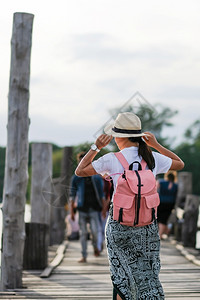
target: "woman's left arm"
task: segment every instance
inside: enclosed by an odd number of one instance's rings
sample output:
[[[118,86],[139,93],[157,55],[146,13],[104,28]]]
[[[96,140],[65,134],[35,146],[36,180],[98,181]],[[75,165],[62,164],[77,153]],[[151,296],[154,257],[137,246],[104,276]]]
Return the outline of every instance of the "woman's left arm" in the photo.
[[[90,149],[86,155],[83,158],[78,165],[75,171],[75,173],[77,176],[84,177],[91,176],[97,174],[97,173],[93,167],[92,164],[92,162],[94,158],[97,154],[97,151]],[[97,139],[95,143],[97,147],[99,150],[109,144],[113,137],[105,134],[101,134]]]

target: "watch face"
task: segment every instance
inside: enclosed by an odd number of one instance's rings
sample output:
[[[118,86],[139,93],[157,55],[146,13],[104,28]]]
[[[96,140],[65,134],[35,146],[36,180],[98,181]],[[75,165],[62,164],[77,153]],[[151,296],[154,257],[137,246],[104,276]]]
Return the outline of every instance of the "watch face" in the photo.
[[[94,143],[91,147],[92,150],[96,150],[97,148],[97,147]]]

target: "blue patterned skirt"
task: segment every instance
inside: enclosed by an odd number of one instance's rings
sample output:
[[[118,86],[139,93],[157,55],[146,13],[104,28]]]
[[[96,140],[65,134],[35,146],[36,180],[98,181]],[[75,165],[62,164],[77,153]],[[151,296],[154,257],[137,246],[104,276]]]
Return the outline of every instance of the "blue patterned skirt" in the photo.
[[[157,222],[151,224],[143,227],[132,227],[121,225],[112,219],[112,207],[111,210],[111,214],[108,219],[106,227],[106,242],[110,267],[111,278],[114,289],[113,295],[117,293],[120,295],[123,300],[139,300],[143,299],[148,300],[161,300],[165,299],[163,289],[159,280],[160,264],[160,238],[159,238]],[[115,295],[112,299],[116,299]]]

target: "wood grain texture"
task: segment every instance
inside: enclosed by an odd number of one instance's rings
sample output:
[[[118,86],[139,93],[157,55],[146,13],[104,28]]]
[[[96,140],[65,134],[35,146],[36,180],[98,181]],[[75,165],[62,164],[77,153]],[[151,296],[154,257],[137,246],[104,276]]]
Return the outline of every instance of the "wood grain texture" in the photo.
[[[15,295],[0,295],[1,299],[58,299],[73,299],[80,300],[91,299],[112,300],[112,284],[110,278],[107,256],[105,248],[100,257],[94,257],[92,247],[89,241],[89,249],[88,262],[85,264],[81,264],[76,261],[81,257],[79,242],[70,242],[62,262],[57,268],[55,268],[52,274],[48,279],[40,278],[40,272],[36,271],[25,271],[23,275],[23,284],[28,288],[24,289],[15,289]],[[165,292],[166,298],[171,300],[180,299],[188,300],[191,299],[200,299],[200,267],[196,266],[184,258],[176,248],[176,247],[168,242],[162,242],[161,254],[162,266],[160,277]]]
[[[32,166],[31,189],[31,222],[45,224],[50,225],[50,209],[52,189],[51,185],[52,179],[52,144],[46,143],[32,143]]]
[[[24,13],[15,13],[13,20],[13,28],[11,44],[11,60],[8,105],[7,143],[5,169],[3,200],[3,241],[2,264],[1,289],[4,290],[10,288],[14,288],[22,286],[22,276],[23,252],[25,236],[24,215],[26,196],[26,192],[28,177],[28,133],[30,120],[28,115],[29,97],[30,63],[32,37],[33,15]]]

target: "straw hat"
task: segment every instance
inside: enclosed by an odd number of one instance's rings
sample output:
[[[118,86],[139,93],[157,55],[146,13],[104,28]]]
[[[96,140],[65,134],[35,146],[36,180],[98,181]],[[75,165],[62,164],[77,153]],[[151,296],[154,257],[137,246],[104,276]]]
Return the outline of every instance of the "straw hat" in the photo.
[[[104,130],[105,133],[114,137],[138,137],[145,136],[145,134],[141,132],[141,122],[138,116],[130,112],[126,112],[122,113],[119,113],[116,119],[113,124],[110,124],[105,127]]]

